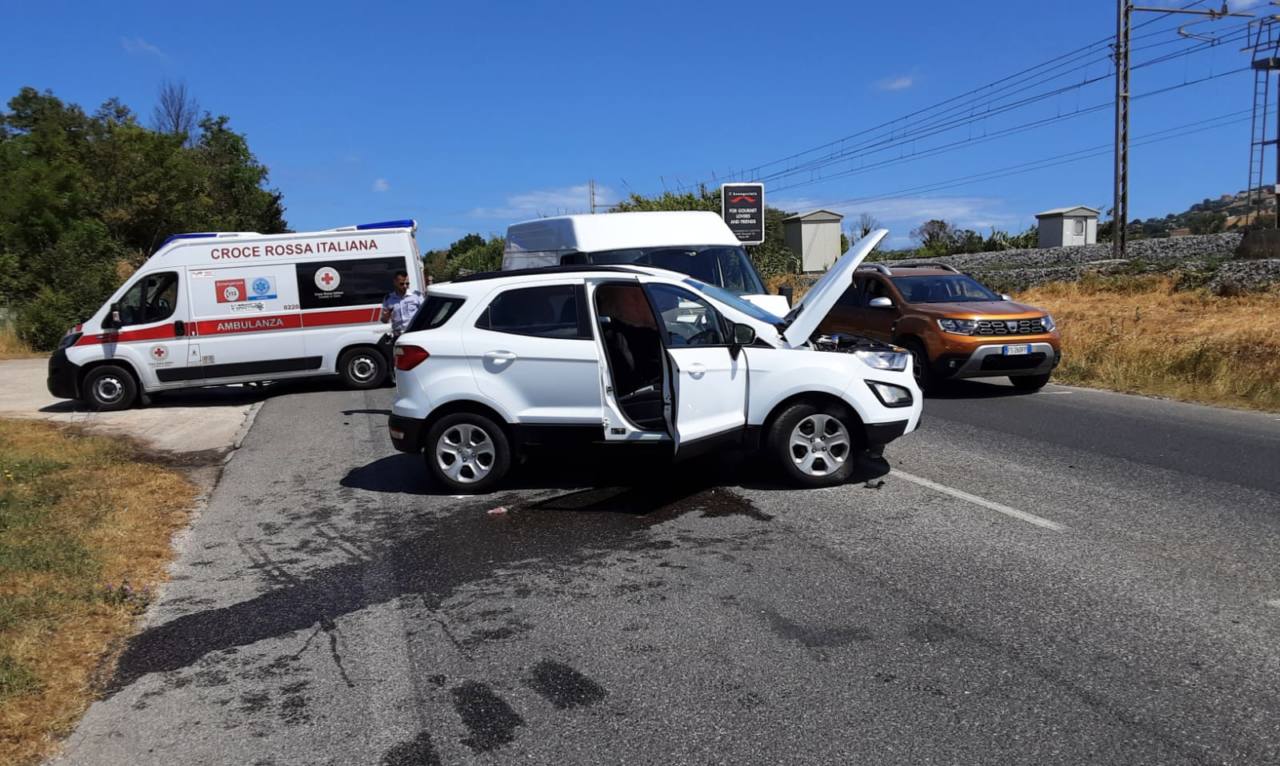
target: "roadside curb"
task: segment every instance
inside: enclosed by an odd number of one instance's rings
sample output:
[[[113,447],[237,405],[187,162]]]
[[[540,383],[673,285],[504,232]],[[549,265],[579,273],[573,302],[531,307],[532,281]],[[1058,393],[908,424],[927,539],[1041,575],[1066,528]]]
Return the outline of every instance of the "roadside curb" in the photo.
[[[231,447],[224,459],[224,463],[230,460],[231,456],[240,448],[244,440],[247,436],[255,421],[258,413],[263,406],[263,402],[259,401],[251,405],[241,425],[236,434]]]

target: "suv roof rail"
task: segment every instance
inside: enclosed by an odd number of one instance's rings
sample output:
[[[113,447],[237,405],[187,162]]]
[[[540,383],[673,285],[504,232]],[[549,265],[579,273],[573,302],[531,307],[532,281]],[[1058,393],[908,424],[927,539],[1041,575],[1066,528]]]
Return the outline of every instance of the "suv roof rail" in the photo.
[[[560,265],[554,266],[507,270],[483,272],[457,277],[450,281],[455,283],[481,281],[500,278],[551,274],[594,273],[605,272],[632,274],[643,274],[646,273],[626,266],[612,265]]]
[[[899,268],[936,268],[953,272],[954,273],[961,273],[958,269],[948,264],[933,262],[914,262],[910,263],[896,264]]]
[[[879,263],[865,263],[858,266],[857,270],[874,270],[886,276],[892,276],[891,270],[883,264]]]

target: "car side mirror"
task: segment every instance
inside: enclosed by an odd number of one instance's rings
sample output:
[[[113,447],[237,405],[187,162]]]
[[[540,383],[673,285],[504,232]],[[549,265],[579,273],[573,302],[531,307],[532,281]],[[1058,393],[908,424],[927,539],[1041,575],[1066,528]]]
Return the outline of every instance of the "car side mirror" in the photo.
[[[732,334],[731,343],[729,347],[730,354],[732,359],[736,360],[743,346],[748,346],[754,343],[757,337],[754,328],[749,325],[740,323],[735,323],[732,328]]]
[[[120,327],[122,322],[118,304],[112,304],[109,309],[108,315],[104,319],[102,323],[103,329],[111,329]]]
[[[892,308],[894,304],[890,298],[881,296],[873,298],[869,301],[868,306],[871,308],[883,309]]]

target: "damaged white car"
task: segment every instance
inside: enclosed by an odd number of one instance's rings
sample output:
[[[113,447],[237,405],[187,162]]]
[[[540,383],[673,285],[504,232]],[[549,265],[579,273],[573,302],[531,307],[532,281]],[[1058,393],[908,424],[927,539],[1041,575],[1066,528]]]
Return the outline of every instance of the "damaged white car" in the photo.
[[[859,454],[880,452],[885,444],[917,428],[922,400],[910,370],[910,356],[900,348],[858,337],[813,337],[819,323],[845,290],[856,267],[888,232],[880,229],[857,242],[783,319],[724,290],[671,271],[641,266],[567,266],[476,275],[431,287],[422,309],[395,347],[397,393],[389,423],[391,441],[403,452],[424,452],[428,471],[451,492],[484,492],[498,485],[525,446],[576,441],[606,445],[660,444],[678,459],[726,444],[765,449],[791,483],[809,487],[835,485],[849,478]]]

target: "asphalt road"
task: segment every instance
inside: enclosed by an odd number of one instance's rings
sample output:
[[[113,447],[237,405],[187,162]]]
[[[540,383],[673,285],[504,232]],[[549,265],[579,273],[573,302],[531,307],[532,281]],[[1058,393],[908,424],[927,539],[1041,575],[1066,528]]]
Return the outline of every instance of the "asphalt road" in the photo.
[[[435,495],[416,459],[391,452],[384,428],[391,392],[310,391],[269,398],[182,548],[176,576],[143,633],[126,648],[108,696],[94,705],[67,746],[66,764],[798,763],[1230,764],[1280,762],[1280,422],[1271,415],[1237,413],[1055,386],[1033,396],[971,383],[927,403],[924,429],[890,447],[887,466],[866,465],[859,483],[823,491],[793,492],[769,483],[757,464],[731,456],[672,469],[646,464],[613,467],[590,455],[530,461],[506,492],[478,499]]]

